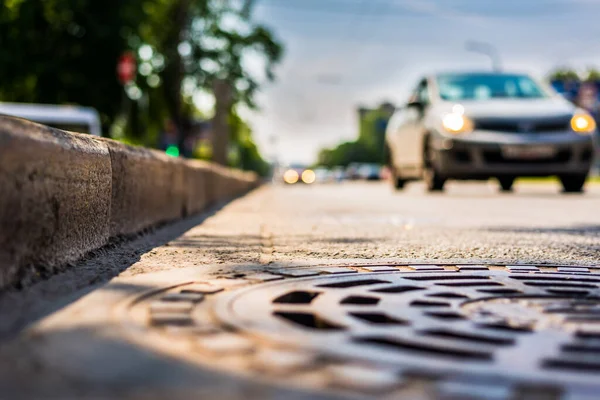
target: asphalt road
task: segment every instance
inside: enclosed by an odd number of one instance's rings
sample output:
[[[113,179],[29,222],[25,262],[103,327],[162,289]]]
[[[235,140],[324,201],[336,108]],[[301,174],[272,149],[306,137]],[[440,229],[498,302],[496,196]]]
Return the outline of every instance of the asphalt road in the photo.
[[[305,243],[306,257],[312,257],[315,250],[318,257],[382,258],[391,257],[405,260],[490,261],[539,263],[543,262],[595,263],[597,259],[595,244],[600,220],[598,209],[599,191],[592,189],[584,196],[558,194],[558,188],[548,185],[518,185],[514,194],[499,194],[494,184],[449,184],[446,194],[426,194],[421,185],[411,185],[406,192],[394,193],[384,184],[364,184],[306,188],[274,188],[275,213],[297,215],[286,229],[282,224],[273,224],[273,236],[281,239],[280,260],[296,257],[285,250],[302,247],[300,239],[302,233],[311,239]],[[323,240],[326,249],[311,249],[306,245],[313,240]]]
[[[402,192],[395,192],[385,183],[358,183],[326,184],[310,186],[267,186],[231,203],[213,216],[168,244],[143,255],[139,262],[126,270],[126,274],[205,264],[246,262],[289,265],[352,259],[375,259],[414,262],[473,262],[594,264],[598,263],[600,227],[600,186],[589,185],[585,194],[562,194],[557,184],[517,184],[514,193],[499,193],[496,183],[485,183],[450,183],[445,193],[435,194],[426,193],[422,184],[414,183]]]
[[[274,187],[251,196],[246,204],[254,200],[262,204],[263,228],[273,237],[274,253],[269,261],[290,262],[301,259],[346,258],[368,259],[377,258],[411,261],[486,262],[596,264],[600,226],[600,187],[590,185],[584,195],[566,195],[560,193],[558,185],[546,184],[518,184],[513,194],[499,194],[495,182],[487,183],[450,183],[444,194],[428,194],[420,184],[411,184],[404,192],[393,192],[387,184],[369,183],[325,185],[310,187]]]
[[[600,226],[600,186],[590,185],[584,195],[560,194],[558,185],[543,183],[517,184],[514,193],[499,193],[495,183],[449,183],[445,193],[427,194],[421,184],[411,184],[403,192],[395,192],[385,183],[347,182],[306,186],[265,186],[216,210],[160,229],[135,241],[101,251],[78,264],[65,273],[36,285],[27,293],[12,293],[0,298],[1,331],[14,338],[3,346],[0,356],[0,390],[19,395],[24,388],[25,397],[42,397],[50,391],[60,397],[144,398],[154,393],[160,399],[166,392],[176,397],[172,387],[183,387],[182,398],[188,398],[188,382],[202,382],[202,393],[225,398],[307,398],[304,392],[289,391],[217,374],[210,368],[199,371],[170,354],[168,358],[122,339],[123,321],[116,321],[111,306],[152,287],[165,287],[195,274],[195,279],[224,281],[235,286],[237,277],[282,268],[375,263],[418,264],[422,263],[507,265],[520,264],[551,265],[598,265]],[[46,316],[23,333],[16,331],[32,320]],[[38,383],[34,388],[25,384],[33,375]],[[416,390],[422,398],[430,398],[411,385],[408,390]],[[375,376],[375,382],[385,382],[385,377]],[[147,386],[150,378],[158,387]],[[116,364],[125,366],[110,372]],[[107,287],[102,285],[118,275]]]

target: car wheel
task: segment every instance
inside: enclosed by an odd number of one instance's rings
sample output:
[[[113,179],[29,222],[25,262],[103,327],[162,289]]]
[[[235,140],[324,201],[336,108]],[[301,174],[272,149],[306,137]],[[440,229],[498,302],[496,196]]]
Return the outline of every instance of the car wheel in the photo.
[[[403,189],[405,187],[406,181],[400,178],[394,177],[393,176],[393,180],[394,188],[399,191]]]
[[[444,190],[444,186],[446,181],[446,179],[441,176],[437,170],[433,167],[427,167],[425,170],[425,175],[424,179],[426,184],[427,190],[431,192],[442,191]]]
[[[399,191],[403,189],[407,181],[398,176],[397,172],[393,171],[392,170],[391,177],[391,178],[394,189]]]
[[[587,175],[583,174],[578,174],[574,175],[564,175],[559,177],[563,187],[563,191],[566,193],[582,193],[583,189]]]
[[[497,178],[501,188],[501,191],[506,192],[512,192],[515,179],[515,177],[501,177]]]
[[[435,167],[432,162],[433,156],[433,151],[427,143],[424,158],[424,180],[426,184],[427,190],[430,192],[439,191],[443,191],[446,180]]]

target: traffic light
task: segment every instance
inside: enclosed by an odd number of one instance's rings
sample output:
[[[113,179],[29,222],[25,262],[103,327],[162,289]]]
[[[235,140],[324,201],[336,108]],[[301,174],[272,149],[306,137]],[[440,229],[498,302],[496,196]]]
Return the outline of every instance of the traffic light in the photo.
[[[168,156],[175,157],[179,157],[180,153],[178,146],[174,145],[169,145],[165,151],[165,152]]]

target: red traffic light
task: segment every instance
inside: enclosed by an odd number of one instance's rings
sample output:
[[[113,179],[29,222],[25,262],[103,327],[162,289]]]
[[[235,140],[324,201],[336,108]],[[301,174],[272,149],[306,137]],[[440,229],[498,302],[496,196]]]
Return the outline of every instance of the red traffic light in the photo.
[[[136,74],[137,68],[135,56],[132,52],[125,52],[119,57],[117,68],[117,72],[118,78],[121,84],[124,85],[134,80]]]

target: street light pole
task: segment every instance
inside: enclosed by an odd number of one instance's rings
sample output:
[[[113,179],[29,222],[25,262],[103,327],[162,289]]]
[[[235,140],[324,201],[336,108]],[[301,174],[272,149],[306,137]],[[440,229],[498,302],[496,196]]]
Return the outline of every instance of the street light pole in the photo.
[[[493,70],[498,72],[502,70],[501,61],[496,47],[492,44],[483,42],[470,41],[466,43],[466,49],[469,51],[475,52],[486,55],[490,58],[492,65]]]

